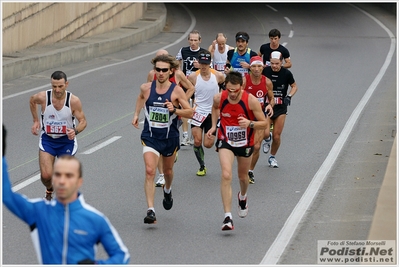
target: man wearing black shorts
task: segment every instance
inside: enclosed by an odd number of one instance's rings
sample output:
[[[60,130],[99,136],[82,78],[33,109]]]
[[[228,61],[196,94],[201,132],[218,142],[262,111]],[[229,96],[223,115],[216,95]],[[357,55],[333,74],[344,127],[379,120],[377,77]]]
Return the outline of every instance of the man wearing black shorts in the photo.
[[[240,191],[238,194],[238,213],[239,217],[246,217],[248,213],[247,196],[247,191],[249,183],[248,178],[248,172],[252,157],[254,146],[254,140],[255,130],[265,129],[268,126],[263,112],[256,97],[243,90],[243,78],[241,73],[232,71],[225,77],[226,90],[219,93],[214,96],[212,111],[212,127],[207,133],[207,138],[212,138],[212,134],[216,131],[218,118],[220,117],[220,125],[217,134],[216,148],[218,152],[222,172],[221,181],[221,194],[225,214],[223,223],[222,230],[232,230],[234,229],[231,211],[232,191],[231,183],[232,179],[232,170],[235,158],[237,158],[238,171],[238,175],[240,182]]]
[[[268,160],[269,166],[274,168],[278,168],[277,160],[274,158],[277,152],[281,143],[281,134],[283,130],[287,112],[287,106],[291,104],[291,99],[297,91],[297,86],[294,78],[292,73],[287,69],[282,66],[283,59],[283,55],[279,51],[275,51],[271,53],[270,60],[271,66],[264,69],[262,74],[271,80],[273,84],[273,92],[274,96],[275,104],[273,108],[273,116],[270,118],[274,126],[273,129],[272,139],[273,139],[270,152],[270,156]],[[288,92],[289,85],[292,89]]]
[[[156,75],[156,80],[141,85],[139,95],[136,102],[135,113],[132,122],[133,126],[139,129],[139,115],[144,106],[145,114],[145,118],[144,127],[141,136],[141,140],[143,147],[143,156],[146,168],[145,173],[145,184],[144,186],[148,209],[147,210],[147,215],[144,219],[144,223],[152,224],[156,222],[154,203],[154,197],[155,193],[154,180],[158,163],[159,155],[163,155],[163,165],[165,184],[163,187],[164,196],[163,205],[166,210],[171,209],[173,204],[171,189],[173,178],[173,167],[176,154],[180,147],[179,142],[178,116],[189,118],[193,117],[193,111],[188,102],[185,94],[182,88],[169,80],[170,76],[173,72],[171,68],[173,64],[174,58],[164,54],[155,57],[152,61]]]
[[[203,134],[208,132],[212,125],[211,114],[214,94],[215,95],[219,93],[219,84],[224,83],[224,76],[222,73],[210,68],[211,60],[211,53],[206,50],[202,50],[199,54],[198,61],[200,65],[199,71],[191,74],[188,78],[191,83],[195,86],[195,99],[194,114],[191,120],[191,130],[194,140],[194,153],[198,161],[200,168],[195,175],[200,176],[205,176],[207,170],[205,166],[205,157],[202,143],[207,148],[211,148],[214,143],[214,138],[202,138]]]

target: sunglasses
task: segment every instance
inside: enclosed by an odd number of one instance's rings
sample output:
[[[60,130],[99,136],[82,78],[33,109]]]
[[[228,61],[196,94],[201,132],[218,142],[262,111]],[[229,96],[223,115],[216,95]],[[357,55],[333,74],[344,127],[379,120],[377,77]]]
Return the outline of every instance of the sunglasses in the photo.
[[[157,72],[161,72],[165,73],[169,71],[171,69],[167,68],[160,68],[156,67],[155,69]]]

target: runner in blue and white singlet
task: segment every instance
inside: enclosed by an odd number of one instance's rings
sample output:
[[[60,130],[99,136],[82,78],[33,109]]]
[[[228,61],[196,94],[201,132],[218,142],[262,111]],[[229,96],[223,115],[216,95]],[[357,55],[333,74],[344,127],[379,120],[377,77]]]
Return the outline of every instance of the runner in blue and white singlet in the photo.
[[[233,50],[229,50],[227,54],[227,61],[226,68],[227,74],[231,70],[241,73],[243,77],[249,71],[250,65],[250,59],[255,56],[257,56],[257,53],[251,50],[248,46],[249,35],[245,32],[238,32],[236,35],[236,48]]]
[[[66,96],[64,105],[61,110],[57,110],[52,103],[52,89],[46,91],[46,106],[44,111],[41,115],[41,135],[39,145],[40,150],[47,152],[54,156],[59,156],[63,154],[68,154],[73,155],[77,152],[77,148],[76,135],[73,140],[69,140],[67,134],[67,128],[75,128],[75,120],[70,107],[70,99],[72,95],[70,92],[66,91]]]
[[[169,211],[173,205],[173,201],[171,189],[173,178],[173,167],[176,154],[180,147],[179,140],[178,117],[192,118],[193,111],[188,102],[186,95],[181,87],[170,81],[170,77],[173,73],[172,66],[176,59],[170,55],[162,54],[155,57],[151,62],[154,66],[156,77],[155,81],[145,83],[140,86],[140,92],[137,98],[132,124],[134,127],[139,128],[139,116],[142,109],[144,109],[145,115],[144,127],[141,136],[141,142],[143,146],[143,156],[145,167],[145,175],[144,188],[147,205],[147,215],[144,219],[144,223],[149,224],[155,224],[156,220],[154,204],[155,193],[154,180],[157,166],[161,154],[162,156],[164,177],[165,181],[163,188],[163,208]]]

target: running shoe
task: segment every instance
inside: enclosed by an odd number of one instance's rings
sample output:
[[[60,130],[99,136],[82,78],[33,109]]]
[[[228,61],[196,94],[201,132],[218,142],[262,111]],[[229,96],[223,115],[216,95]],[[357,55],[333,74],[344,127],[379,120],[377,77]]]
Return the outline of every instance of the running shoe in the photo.
[[[276,160],[274,156],[270,156],[268,160],[269,166],[270,167],[274,168],[278,168],[277,160]]]
[[[173,200],[171,190],[169,194],[167,194],[164,190],[164,186],[162,187],[163,189],[164,197],[163,202],[163,206],[165,209],[166,210],[170,210],[172,208],[173,204]]]
[[[248,212],[247,197],[243,200],[240,200],[240,191],[238,194],[238,213],[239,217],[243,218],[247,216]]]
[[[231,218],[228,216],[224,219],[223,223],[222,228],[223,231],[228,230],[233,230],[234,228],[233,222]]]
[[[155,184],[157,188],[158,187],[162,187],[165,183],[164,174],[159,174],[158,179]]]
[[[205,166],[201,166],[199,170],[197,171],[196,175],[199,176],[205,176],[206,174],[207,169],[206,168]]]
[[[250,184],[254,184],[255,182],[254,175],[252,171],[249,171],[248,174],[249,178],[249,182]]]
[[[147,209],[147,215],[144,219],[144,223],[148,224],[152,224],[156,223],[156,218],[155,213],[154,211],[149,209],[148,211]]]
[[[189,144],[189,140],[188,136],[183,135],[182,141],[181,142],[181,146],[188,146]]]
[[[45,195],[44,199],[49,200],[47,201],[51,201],[53,197],[53,193],[54,191],[52,187],[51,190],[47,189]]]
[[[272,132],[270,132],[269,138],[265,139],[264,138],[264,142],[262,146],[263,149],[263,153],[267,154],[270,150],[272,137]]]

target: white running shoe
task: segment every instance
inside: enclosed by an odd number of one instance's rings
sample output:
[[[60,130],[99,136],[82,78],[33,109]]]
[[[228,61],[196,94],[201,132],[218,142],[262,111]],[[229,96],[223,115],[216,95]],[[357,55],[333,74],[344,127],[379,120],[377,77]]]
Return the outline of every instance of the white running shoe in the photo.
[[[262,144],[263,152],[263,153],[267,154],[270,150],[272,137],[272,132],[270,132],[269,138],[263,140],[263,146]]]
[[[157,188],[158,187],[162,187],[165,183],[164,174],[159,174],[158,179],[155,184]]]
[[[278,168],[277,160],[276,160],[274,156],[270,156],[268,160],[269,166],[270,167],[274,168]]]
[[[181,142],[181,146],[187,146],[191,144],[189,144],[189,140],[188,136],[184,136],[184,134]]]

